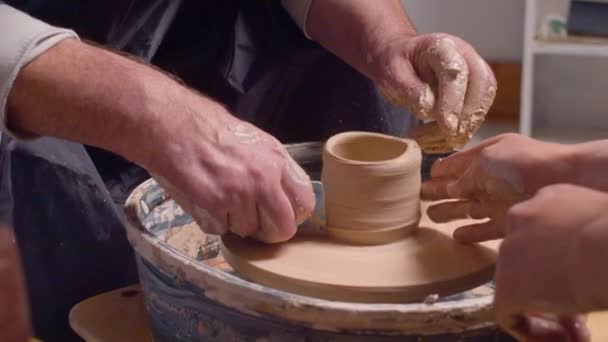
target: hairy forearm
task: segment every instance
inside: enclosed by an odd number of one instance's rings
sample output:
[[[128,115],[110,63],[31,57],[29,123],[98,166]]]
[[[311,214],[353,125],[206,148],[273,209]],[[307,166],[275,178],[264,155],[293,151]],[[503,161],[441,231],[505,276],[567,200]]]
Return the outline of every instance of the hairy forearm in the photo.
[[[167,122],[183,120],[194,105],[200,106],[206,99],[195,94],[162,73],[138,62],[103,49],[76,40],[66,39],[40,56],[22,69],[8,98],[8,127],[14,131],[37,136],[51,136],[75,141],[109,150],[146,166],[154,154],[154,138],[166,136]],[[207,100],[209,108],[213,107],[212,101]]]
[[[308,17],[306,26],[309,35],[327,49],[364,74],[373,79],[375,71],[373,61],[375,55],[379,54],[385,42],[415,34],[415,30],[401,5],[400,0],[383,0],[379,1],[359,0],[313,0]]]

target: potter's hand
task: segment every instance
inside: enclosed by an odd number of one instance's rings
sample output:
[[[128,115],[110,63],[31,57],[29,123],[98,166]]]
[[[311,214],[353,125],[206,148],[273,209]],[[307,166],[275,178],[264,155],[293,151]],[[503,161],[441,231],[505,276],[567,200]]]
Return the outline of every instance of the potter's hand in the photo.
[[[489,139],[470,149],[452,155],[435,163],[431,171],[431,180],[422,184],[422,197],[430,200],[461,199],[458,201],[441,203],[429,208],[428,214],[435,222],[446,222],[454,219],[470,217],[476,219],[491,218],[488,222],[479,223],[457,229],[454,234],[455,239],[464,243],[478,242],[502,237],[506,223],[505,214],[510,206],[533,195],[536,191],[545,185],[567,181],[570,176],[572,166],[569,160],[570,146],[542,142],[515,134],[505,134]]]
[[[253,126],[236,119],[216,102],[184,87],[169,77],[148,66],[82,42],[67,39],[54,46],[21,69],[8,99],[8,126],[21,134],[59,137],[110,150],[148,169],[186,211],[191,213],[206,232],[220,234],[229,230],[243,236],[253,236],[263,241],[272,242],[286,240],[296,232],[296,225],[307,217],[314,206],[314,196],[311,183],[306,175],[295,163],[277,140]]]
[[[561,319],[562,323],[581,334],[585,332],[580,322],[578,328],[574,327],[572,318],[562,318],[569,315],[607,309],[608,303],[605,289],[608,284],[608,278],[604,271],[608,240],[608,194],[577,186],[557,184],[543,188],[532,199],[519,203],[510,209],[507,216],[508,222],[505,238],[500,249],[496,272],[496,311],[499,323],[505,328],[520,334],[522,329],[531,317],[522,314],[550,313]]]
[[[369,1],[365,0],[327,0],[312,2],[305,29],[312,38],[367,76],[374,80],[388,99],[409,109],[421,119],[433,118],[438,121],[443,133],[453,145],[460,145],[479,127],[494,100],[496,91],[496,80],[490,68],[469,44],[458,38],[447,34],[417,34],[400,0]]]
[[[234,118],[219,106],[215,106],[216,112],[203,114],[195,113],[186,119],[163,128],[168,132],[179,132],[166,140],[159,151],[158,162],[151,168],[158,170],[154,175],[159,182],[178,202],[184,209],[191,213],[206,233],[221,234],[230,231],[243,237],[250,236],[266,242],[279,242],[291,238],[296,232],[296,224],[302,223],[311,213],[315,201],[309,177],[289,155],[284,147],[273,137],[252,125]]]
[[[406,107],[420,119],[436,119],[443,134],[451,145],[460,146],[467,142],[483,121],[494,100],[497,87],[495,78],[489,66],[468,43],[456,37],[446,34],[427,34],[400,38],[388,41],[378,56],[373,57],[378,67],[375,78],[381,90],[390,101]]]

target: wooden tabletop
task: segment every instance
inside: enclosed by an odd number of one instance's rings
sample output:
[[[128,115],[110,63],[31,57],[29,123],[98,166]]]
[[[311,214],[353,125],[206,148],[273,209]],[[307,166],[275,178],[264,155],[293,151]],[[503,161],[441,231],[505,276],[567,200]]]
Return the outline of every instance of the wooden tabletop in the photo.
[[[115,341],[154,342],[152,337],[143,302],[142,294],[139,285],[133,285],[125,288],[119,289],[90,298],[80,303],[73,308],[69,318],[71,327],[86,341],[111,342]],[[608,341],[608,312],[592,313],[587,321],[592,333],[592,342],[601,342]]]

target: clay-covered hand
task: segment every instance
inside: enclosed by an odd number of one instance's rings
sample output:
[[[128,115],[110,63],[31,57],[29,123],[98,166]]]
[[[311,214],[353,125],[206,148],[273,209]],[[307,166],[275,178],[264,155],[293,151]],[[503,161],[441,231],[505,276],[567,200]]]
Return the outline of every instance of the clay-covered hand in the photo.
[[[465,143],[482,123],[495,98],[497,86],[495,77],[490,67],[471,45],[456,36],[440,33],[399,37],[389,40],[379,48],[379,54],[370,56],[377,68],[375,79],[384,95],[391,101],[408,109],[421,119],[436,119],[443,134],[453,146],[459,146]]]
[[[454,239],[464,243],[471,243],[500,238],[504,235],[506,212],[513,204],[530,197],[543,186],[565,181],[570,177],[571,167],[569,160],[571,146],[542,142],[518,134],[504,134],[489,139],[467,150],[456,153],[446,158],[436,161],[431,170],[431,180],[422,184],[421,193],[422,198],[431,200],[460,199],[456,201],[446,201],[429,208],[428,214],[435,222],[444,222],[461,218],[485,219],[491,220],[456,229]]]
[[[217,102],[183,86],[170,77],[146,65],[76,40],[66,39],[44,53],[21,69],[7,101],[9,126],[16,132],[29,136],[52,136],[102,148],[122,156],[146,168],[170,193],[185,210],[191,213],[205,231],[219,235],[229,230],[243,236],[253,236],[268,242],[287,240],[296,232],[296,224],[307,217],[314,206],[314,195],[312,185],[304,171],[291,159],[286,151],[276,139],[255,127],[237,119]]]
[[[529,334],[528,328],[542,317],[539,313],[551,313],[574,337],[571,341],[585,340],[586,332],[580,318],[574,319],[571,315],[606,309],[608,305],[606,290],[608,277],[602,272],[607,254],[608,234],[608,194],[582,187],[571,185],[557,184],[543,188],[533,197],[512,207],[508,212],[506,235],[499,252],[496,273],[496,294],[495,301],[498,320],[503,327],[520,336]]]
[[[194,217],[204,231],[213,234],[222,234],[229,231],[243,237],[251,237],[270,243],[285,241],[295,234],[297,226],[309,216],[315,204],[311,181],[305,172],[290,156],[282,144],[276,139],[253,125],[237,119],[217,104],[213,113],[192,113],[187,119],[166,123],[162,128],[168,138],[162,143],[150,169],[157,180],[180,205]]]

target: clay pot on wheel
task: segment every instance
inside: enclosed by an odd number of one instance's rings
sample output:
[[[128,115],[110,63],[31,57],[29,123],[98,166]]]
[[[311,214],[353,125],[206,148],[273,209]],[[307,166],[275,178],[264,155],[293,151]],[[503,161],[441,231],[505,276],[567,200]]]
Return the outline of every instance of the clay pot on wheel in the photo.
[[[362,244],[379,244],[393,241],[409,234],[417,228],[420,217],[421,150],[414,140],[403,139],[375,133],[363,132],[348,132],[333,136],[327,141],[323,153],[323,164],[322,181],[324,185],[328,235],[332,238],[349,243]]]

